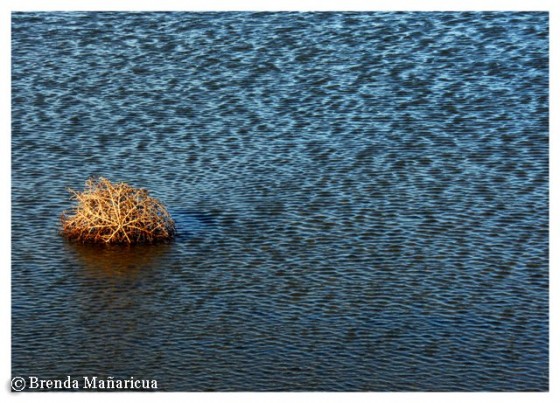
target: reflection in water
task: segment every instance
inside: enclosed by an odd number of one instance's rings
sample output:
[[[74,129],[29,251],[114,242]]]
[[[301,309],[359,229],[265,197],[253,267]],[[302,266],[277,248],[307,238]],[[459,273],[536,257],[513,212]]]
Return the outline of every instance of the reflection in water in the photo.
[[[67,324],[72,330],[70,338],[71,344],[77,348],[72,358],[80,368],[87,369],[97,376],[122,376],[126,378],[131,375],[130,370],[123,370],[131,360],[136,363],[136,370],[132,375],[138,377],[142,376],[162,380],[150,370],[164,366],[161,351],[160,324],[159,318],[165,315],[161,310],[159,301],[168,299],[173,287],[166,279],[164,259],[172,248],[171,244],[143,245],[130,246],[120,245],[109,246],[80,244],[64,242],[68,254],[77,256],[76,276],[70,276],[73,303],[76,313]]]
[[[148,270],[152,270],[158,267],[158,262],[170,249],[170,244],[142,245],[113,245],[109,246],[72,243],[67,242],[65,244],[70,253],[76,254],[83,265],[83,271],[86,276],[94,278],[105,278],[109,277],[118,278],[134,278],[141,272]]]

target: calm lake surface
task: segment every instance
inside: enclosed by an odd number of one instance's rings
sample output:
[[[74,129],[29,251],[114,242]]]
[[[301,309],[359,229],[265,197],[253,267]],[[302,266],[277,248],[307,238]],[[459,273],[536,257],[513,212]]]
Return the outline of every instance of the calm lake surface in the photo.
[[[87,376],[156,379],[161,391],[298,391],[546,391],[548,380],[548,13],[81,13],[14,13],[12,26],[12,375],[60,379]],[[57,233],[60,213],[71,206],[67,187],[80,189],[92,174],[146,188],[165,203],[176,220],[180,235],[170,245],[102,248],[68,243]]]

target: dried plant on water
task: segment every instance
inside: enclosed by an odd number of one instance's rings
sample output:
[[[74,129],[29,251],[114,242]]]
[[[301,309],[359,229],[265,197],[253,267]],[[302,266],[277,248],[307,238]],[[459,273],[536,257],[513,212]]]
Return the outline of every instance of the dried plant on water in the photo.
[[[77,201],[77,205],[71,210],[63,213],[61,217],[62,228],[60,233],[69,239],[84,243],[124,244],[153,243],[172,239],[175,234],[175,224],[165,207],[159,200],[148,195],[148,190],[133,187],[125,183],[113,183],[102,177],[92,179],[87,179],[84,192],[79,192],[69,189],[73,199]]]

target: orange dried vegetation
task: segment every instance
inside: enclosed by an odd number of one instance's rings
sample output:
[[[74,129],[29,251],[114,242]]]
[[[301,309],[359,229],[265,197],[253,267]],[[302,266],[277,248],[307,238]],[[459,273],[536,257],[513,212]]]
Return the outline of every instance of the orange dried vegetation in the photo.
[[[61,215],[61,234],[69,239],[84,243],[124,244],[147,243],[153,243],[172,239],[176,232],[175,224],[165,207],[159,200],[148,195],[148,190],[135,188],[125,183],[112,183],[106,178],[100,177],[95,179],[87,179],[84,192],[79,192],[69,189],[73,199],[77,201],[77,205]]]

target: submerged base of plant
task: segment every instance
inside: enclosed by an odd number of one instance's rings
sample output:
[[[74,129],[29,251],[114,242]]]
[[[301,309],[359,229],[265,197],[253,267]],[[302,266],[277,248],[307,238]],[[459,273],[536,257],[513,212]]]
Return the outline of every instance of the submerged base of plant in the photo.
[[[125,183],[111,183],[107,178],[87,179],[84,192],[79,192],[69,189],[73,199],[77,200],[77,205],[71,210],[62,214],[61,219],[62,228],[60,233],[67,238],[84,243],[123,244],[152,243],[170,240],[174,237],[176,231],[174,222],[164,206],[160,201],[148,195],[148,190],[135,188]]]

